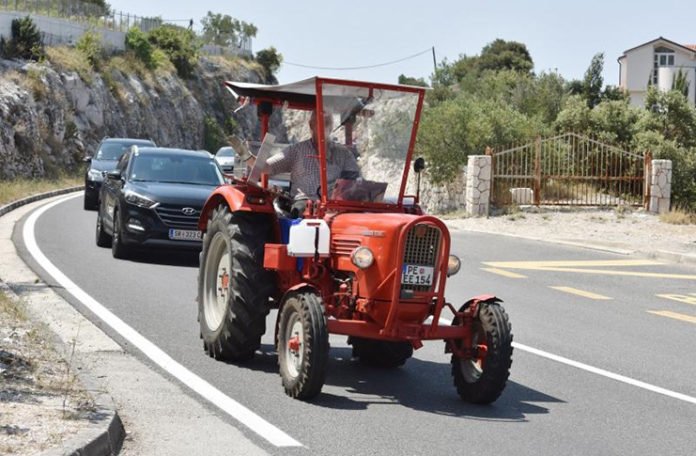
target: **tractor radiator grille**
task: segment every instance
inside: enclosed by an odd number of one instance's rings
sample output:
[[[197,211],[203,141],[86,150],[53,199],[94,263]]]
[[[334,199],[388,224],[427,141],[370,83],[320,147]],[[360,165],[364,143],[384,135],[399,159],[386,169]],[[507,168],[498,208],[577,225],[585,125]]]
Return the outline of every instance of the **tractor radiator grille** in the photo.
[[[404,252],[403,264],[436,267],[440,247],[441,233],[439,229],[433,226],[424,224],[418,224],[411,229],[406,237],[406,244]],[[433,285],[420,285],[402,284],[401,290],[422,291],[428,291],[433,288],[434,282]]]
[[[332,239],[331,244],[331,250],[332,254],[350,256],[355,249],[361,245],[360,239],[348,238],[341,238],[337,236]]]

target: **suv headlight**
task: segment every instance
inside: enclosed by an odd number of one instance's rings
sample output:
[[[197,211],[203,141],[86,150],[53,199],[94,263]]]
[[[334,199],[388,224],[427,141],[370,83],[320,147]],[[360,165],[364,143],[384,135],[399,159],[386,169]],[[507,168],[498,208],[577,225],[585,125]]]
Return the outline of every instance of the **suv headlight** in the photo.
[[[361,269],[365,269],[372,265],[374,261],[374,257],[373,253],[369,248],[365,247],[358,247],[353,251],[351,255],[351,259],[354,265]]]
[[[447,275],[448,277],[456,274],[460,270],[461,266],[461,260],[455,255],[450,255],[448,259],[447,270]]]
[[[102,171],[94,169],[90,169],[88,172],[88,179],[94,181],[100,182],[103,181],[103,176]]]
[[[132,191],[128,190],[124,193],[125,200],[129,203],[143,208],[152,209],[158,206],[159,202],[154,201],[144,196]]]

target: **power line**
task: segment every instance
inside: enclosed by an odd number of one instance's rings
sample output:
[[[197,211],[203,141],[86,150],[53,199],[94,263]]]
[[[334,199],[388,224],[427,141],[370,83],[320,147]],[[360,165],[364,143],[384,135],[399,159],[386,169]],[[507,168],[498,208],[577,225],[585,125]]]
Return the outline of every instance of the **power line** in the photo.
[[[367,69],[391,65],[397,63],[414,58],[429,52],[432,52],[432,48],[428,48],[428,49],[406,57],[391,61],[372,65],[361,66],[351,67],[327,67],[308,65],[284,61],[283,64],[305,68],[323,70],[354,70]]]

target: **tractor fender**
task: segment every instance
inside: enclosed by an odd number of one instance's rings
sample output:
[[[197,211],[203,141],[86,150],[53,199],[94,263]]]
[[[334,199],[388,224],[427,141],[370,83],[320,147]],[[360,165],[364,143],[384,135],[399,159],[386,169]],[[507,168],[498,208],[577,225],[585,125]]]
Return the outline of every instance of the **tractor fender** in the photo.
[[[481,294],[483,295],[478,295],[471,298],[467,301],[459,308],[459,312],[463,312],[473,305],[473,306],[477,306],[473,310],[474,314],[478,312],[478,306],[480,303],[487,302],[493,303],[498,302],[503,302],[503,300],[493,295],[485,294]],[[456,316],[453,320],[452,324],[458,324],[459,320]]]
[[[244,187],[239,187],[232,185],[224,185],[215,189],[208,198],[203,208],[199,217],[198,226],[199,230],[206,231],[208,221],[213,210],[215,208],[221,204],[226,204],[229,208],[231,212],[243,211],[268,214],[275,214],[271,198],[266,195],[257,196],[255,195],[249,195],[244,191]]]
[[[275,327],[274,334],[274,340],[278,341],[278,333],[279,323],[281,312],[287,296],[291,293],[301,291],[305,291],[312,292],[320,296],[319,290],[313,285],[309,283],[305,282],[300,283],[295,285],[286,290],[279,302],[279,305],[276,317]]]
[[[475,306],[472,313],[477,314],[478,312],[480,303],[490,303],[503,302],[503,300],[499,298],[494,295],[482,294],[484,295],[478,295],[471,298],[462,305],[459,309],[460,313],[464,312],[472,306]],[[450,345],[453,342],[447,341],[445,345],[445,353],[452,353],[452,349]],[[460,324],[459,316],[455,316],[451,324],[456,325]]]

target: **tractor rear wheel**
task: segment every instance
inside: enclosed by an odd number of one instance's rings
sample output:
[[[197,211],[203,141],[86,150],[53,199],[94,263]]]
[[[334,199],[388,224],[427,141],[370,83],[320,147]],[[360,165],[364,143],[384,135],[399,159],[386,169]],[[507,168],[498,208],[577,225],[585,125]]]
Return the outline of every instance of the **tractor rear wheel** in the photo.
[[[279,368],[283,386],[287,395],[299,399],[311,399],[320,393],[325,380],[329,349],[328,331],[326,325],[326,320],[319,297],[314,292],[297,292],[288,296],[283,304],[279,319],[277,342],[277,347]]]
[[[362,364],[374,367],[387,368],[394,368],[402,366],[413,354],[413,345],[409,342],[399,342],[368,339],[357,337],[349,337],[348,341],[353,347],[353,356],[358,358]]]
[[[478,312],[478,317],[473,321],[472,336],[472,346],[485,345],[487,349],[485,353],[481,352],[470,358],[461,358],[453,353],[451,360],[454,383],[458,393],[462,399],[468,402],[478,404],[486,404],[491,403],[497,399],[504,389],[508,378],[512,360],[512,338],[511,327],[507,314],[500,304],[496,302],[480,302]],[[459,349],[462,341],[457,341]],[[460,324],[455,318],[454,324]]]
[[[231,213],[226,205],[219,205],[213,212],[203,239],[198,281],[198,295],[200,331],[206,353],[215,359],[233,361],[245,361],[251,359],[260,346],[261,338],[266,328],[266,317],[270,311],[268,301],[273,289],[273,277],[263,267],[264,246],[270,227],[266,219],[253,214]]]

